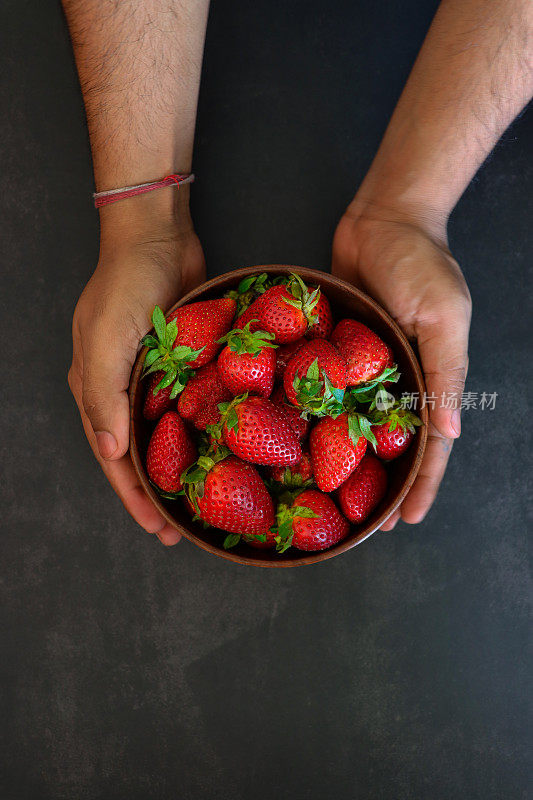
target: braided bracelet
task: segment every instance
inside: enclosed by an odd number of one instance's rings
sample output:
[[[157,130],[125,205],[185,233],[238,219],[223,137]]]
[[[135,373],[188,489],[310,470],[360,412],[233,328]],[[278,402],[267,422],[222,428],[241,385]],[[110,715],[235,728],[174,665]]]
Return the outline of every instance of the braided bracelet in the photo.
[[[179,188],[180,185],[190,184],[196,179],[193,173],[189,174],[173,174],[156,181],[99,192],[93,194],[94,204],[97,208],[131,197],[139,195],[153,190],[170,186],[175,186]]]

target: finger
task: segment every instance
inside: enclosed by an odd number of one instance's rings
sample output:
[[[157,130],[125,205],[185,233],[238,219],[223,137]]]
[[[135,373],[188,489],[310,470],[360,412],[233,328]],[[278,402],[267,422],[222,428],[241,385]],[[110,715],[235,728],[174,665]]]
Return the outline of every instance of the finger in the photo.
[[[118,338],[114,341],[107,341],[106,337],[96,334],[83,342],[83,374],[81,390],[81,407],[92,428],[100,456],[106,460],[118,460],[124,456],[129,447],[129,404],[127,391],[131,369],[131,352],[124,353],[124,344]]]
[[[468,341],[470,318],[469,305],[461,299],[430,323],[423,324],[416,330],[419,350],[426,382],[427,393],[432,399],[432,404],[429,409],[430,419],[443,437],[456,438],[460,435],[461,427],[460,412],[461,398],[466,378],[468,362]]]
[[[136,522],[149,533],[156,533],[164,545],[170,546],[177,543],[181,537],[179,533],[169,525],[144,492],[128,454],[117,460],[107,460],[101,457],[92,425],[83,407],[81,400],[81,378],[77,377],[72,368],[69,377],[69,383],[77,404],[86,436],[96,458],[110,483],[127,510]]]
[[[380,530],[383,532],[389,532],[393,530],[400,519],[401,515],[399,510],[396,510],[391,516],[381,527]]]
[[[430,423],[427,445],[423,460],[418,474],[413,485],[401,507],[401,519],[410,524],[417,524],[424,519],[434,500],[443,477],[453,444],[453,439],[442,436],[436,428]]]

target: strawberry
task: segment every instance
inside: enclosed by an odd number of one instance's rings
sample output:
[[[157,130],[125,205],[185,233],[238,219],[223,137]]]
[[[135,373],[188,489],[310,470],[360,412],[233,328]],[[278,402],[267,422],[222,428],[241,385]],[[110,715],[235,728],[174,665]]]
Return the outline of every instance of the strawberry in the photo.
[[[300,440],[305,439],[309,431],[310,425],[309,420],[302,416],[302,411],[296,407],[287,403],[283,386],[279,386],[274,391],[270,399],[283,413]]]
[[[336,418],[328,417],[322,418],[311,432],[309,443],[314,476],[318,488],[326,492],[331,492],[340,486],[357,467],[365,453],[367,446],[365,435],[372,436],[369,432],[370,424],[366,417],[353,413],[349,414],[345,412]]]
[[[304,409],[308,413],[318,416],[329,414],[340,413],[346,385],[346,364],[344,359],[332,344],[322,339],[315,339],[306,343],[290,360],[285,370],[283,381],[286,396],[290,403]]]
[[[278,531],[276,538],[278,552],[284,552],[291,544],[298,549],[308,551],[325,550],[343,539],[349,534],[349,524],[339,511],[331,498],[318,490],[308,489],[297,495],[290,506],[280,503],[276,516]]]
[[[311,314],[320,297],[319,288],[310,293],[300,277],[293,274],[286,285],[276,285],[268,289],[256,299],[242,315],[239,319],[240,328],[244,327],[247,323],[251,323],[251,331],[260,329],[274,334],[276,343],[283,344],[295,341],[304,335],[309,325],[314,323],[316,318]]]
[[[165,372],[159,371],[152,374],[147,385],[145,398],[143,408],[143,415],[147,420],[154,421],[158,419],[168,410],[174,406],[174,399],[170,397],[172,388],[170,385],[154,394],[155,389],[165,376]]]
[[[231,392],[233,396],[249,391],[264,397],[269,397],[273,387],[276,362],[275,344],[271,341],[275,336],[271,333],[262,331],[250,332],[250,323],[247,323],[242,329],[238,328],[231,331],[218,341],[227,343],[218,358],[218,368],[223,382]]]
[[[244,395],[235,399],[230,403],[224,403],[219,406],[222,416],[221,425],[216,429],[207,429],[218,438],[221,432],[226,445],[238,456],[244,460],[259,464],[283,466],[296,463],[301,459],[302,451],[296,434],[283,413],[270,401],[261,397],[248,397]]]
[[[363,324],[352,319],[345,319],[337,324],[331,336],[331,341],[344,357],[347,363],[347,385],[352,386],[376,379],[386,369],[393,366],[393,355],[391,349],[371,330]]]
[[[376,439],[375,450],[378,457],[387,461],[395,459],[404,453],[412,443],[416,430],[416,426],[422,425],[421,420],[413,413],[400,405],[397,405],[387,411],[383,412],[377,412],[371,416],[373,422],[372,431]]]
[[[379,460],[367,452],[356,469],[340,487],[337,491],[337,495],[342,512],[351,522],[360,523],[367,519],[383,498],[386,492],[388,483],[387,472]]]
[[[312,482],[313,476],[311,460],[309,453],[303,451],[302,456],[299,462],[293,465],[287,466],[276,466],[271,469],[271,478],[275,481],[280,483],[288,488],[299,488]]]
[[[180,477],[183,471],[195,461],[197,454],[197,450],[181,417],[174,411],[167,411],[158,422],[154,430],[148,446],[146,461],[146,466],[149,478],[162,495],[174,495],[181,490],[182,486]]]
[[[285,369],[290,359],[306,342],[306,338],[300,338],[295,341],[285,345],[279,346],[276,352],[276,358],[275,381],[282,381]]]
[[[329,339],[333,329],[333,318],[330,304],[325,295],[321,293],[318,301],[313,311],[313,315],[318,319],[314,324],[310,325],[306,333],[306,337],[310,339],[316,338]]]
[[[264,484],[255,467],[230,454],[225,448],[219,448],[217,452],[208,451],[207,455],[201,455],[196,463],[185,472],[182,477],[188,502],[201,520],[231,534],[262,535],[268,532],[275,520],[273,502]],[[232,546],[228,536],[224,546]]]
[[[222,381],[218,369],[217,362],[213,361],[199,369],[189,381],[179,397],[177,408],[181,416],[189,421],[199,430],[205,430],[206,426],[216,424],[220,418],[218,403],[231,400],[231,394]]]
[[[162,311],[157,305],[154,309],[152,319],[155,335],[149,334],[141,340],[141,344],[149,348],[144,360],[145,374],[162,371],[166,374],[155,389],[155,393],[167,387],[172,386],[171,394],[172,398],[182,391],[192,373],[192,366],[200,367],[206,364],[216,356],[221,347],[218,340],[230,329],[237,305],[234,299],[227,298],[193,303],[177,309],[169,315],[166,321]]]

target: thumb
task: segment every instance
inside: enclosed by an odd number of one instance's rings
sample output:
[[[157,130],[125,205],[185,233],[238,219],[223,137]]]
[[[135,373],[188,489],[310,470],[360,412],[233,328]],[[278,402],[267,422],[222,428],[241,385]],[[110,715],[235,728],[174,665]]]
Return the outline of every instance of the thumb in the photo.
[[[460,407],[468,366],[468,348],[469,314],[462,311],[450,311],[443,318],[421,327],[418,333],[418,345],[426,382],[427,403],[431,421],[443,437],[450,438],[457,438],[461,431]]]
[[[127,390],[132,365],[130,359],[103,340],[97,341],[93,340],[83,347],[83,375],[82,398],[83,408],[93,428],[101,458],[108,460],[120,459],[127,451],[129,446],[129,404]]]

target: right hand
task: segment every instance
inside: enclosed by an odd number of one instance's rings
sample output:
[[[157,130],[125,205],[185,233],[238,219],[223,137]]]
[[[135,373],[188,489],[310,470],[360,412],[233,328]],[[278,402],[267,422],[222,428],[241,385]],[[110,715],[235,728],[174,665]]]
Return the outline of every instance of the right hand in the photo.
[[[150,314],[156,304],[167,310],[183,295],[204,279],[205,265],[202,248],[194,231],[187,206],[163,221],[158,214],[146,213],[146,195],[106,207],[101,211],[101,245],[98,265],[78,301],[73,318],[73,360],[68,376],[69,385],[78,406],[85,432],[92,449],[107,478],[130,514],[147,532],[156,534],[164,545],[174,545],[180,540],[180,534],[167,523],[151,502],[140,485],[129,456],[129,405],[127,392],[132,368],[138,352],[140,339],[151,329]]]

